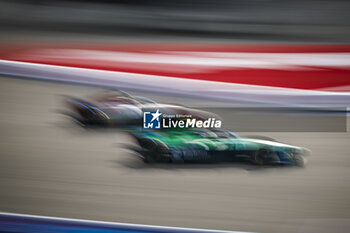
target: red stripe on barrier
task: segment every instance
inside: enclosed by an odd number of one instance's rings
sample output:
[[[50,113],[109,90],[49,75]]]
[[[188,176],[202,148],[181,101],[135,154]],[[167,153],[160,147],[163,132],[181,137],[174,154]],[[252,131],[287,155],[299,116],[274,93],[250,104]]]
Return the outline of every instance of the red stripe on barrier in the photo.
[[[46,44],[9,45],[0,49],[0,59],[73,67],[156,75],[222,82],[303,89],[323,89],[350,86],[350,66],[346,61],[348,57],[341,57],[344,55],[348,56],[350,52],[350,45],[238,45],[192,44],[115,44],[111,43],[103,44],[62,44],[54,45]],[[130,56],[126,60],[122,56]],[[342,66],[341,62],[345,62]]]

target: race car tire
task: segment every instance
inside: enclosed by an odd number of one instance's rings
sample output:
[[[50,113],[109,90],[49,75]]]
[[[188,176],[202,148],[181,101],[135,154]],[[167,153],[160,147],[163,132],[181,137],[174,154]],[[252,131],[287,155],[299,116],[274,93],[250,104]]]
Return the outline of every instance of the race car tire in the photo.
[[[139,139],[139,143],[141,147],[147,151],[144,156],[144,162],[149,163],[155,162],[156,161],[155,156],[156,158],[157,145],[154,141],[148,138],[141,138],[143,139]]]
[[[254,164],[259,165],[265,165],[272,164],[277,161],[277,156],[275,152],[271,150],[267,149],[260,149],[254,153],[252,160]]]
[[[141,147],[147,151],[145,156],[145,162],[169,162],[170,158],[169,157],[169,150],[167,146],[162,142],[157,140],[153,140],[149,138],[143,138],[138,140]]]
[[[299,154],[294,154],[293,157],[294,161],[296,166],[300,167],[304,167],[305,162],[303,156]]]

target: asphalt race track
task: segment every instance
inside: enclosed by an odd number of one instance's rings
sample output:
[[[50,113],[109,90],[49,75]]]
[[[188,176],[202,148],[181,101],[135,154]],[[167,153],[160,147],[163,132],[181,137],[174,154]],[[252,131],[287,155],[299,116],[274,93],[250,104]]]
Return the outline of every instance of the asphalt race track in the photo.
[[[287,168],[259,167],[241,164],[193,165],[153,165],[143,164],[130,151],[123,149],[122,144],[131,143],[129,136],[119,131],[92,131],[81,129],[57,112],[62,108],[62,95],[85,96],[96,92],[96,88],[2,77],[0,89],[0,211],[20,213],[144,224],[259,232],[342,232],[350,228],[350,134],[346,132],[289,132],[259,133],[291,144],[309,148],[313,152],[305,168]],[[166,101],[170,98],[158,97],[157,101]]]

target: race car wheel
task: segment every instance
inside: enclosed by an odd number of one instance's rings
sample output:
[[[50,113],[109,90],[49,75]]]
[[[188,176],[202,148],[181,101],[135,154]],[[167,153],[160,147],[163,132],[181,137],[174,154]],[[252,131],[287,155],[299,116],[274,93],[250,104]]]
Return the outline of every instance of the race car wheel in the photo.
[[[293,156],[293,160],[294,160],[296,166],[303,167],[304,165],[304,157],[303,159],[302,155],[298,154],[294,154]]]
[[[181,150],[176,149],[172,149],[170,152],[170,156],[169,163],[179,163],[181,164],[185,162],[184,160],[183,151]]]
[[[169,150],[167,146],[163,143],[161,141],[149,139],[150,138],[144,138],[140,140],[139,139],[140,146],[145,149],[147,150],[147,152],[145,158],[145,162],[169,162],[170,158],[169,157]]]
[[[141,138],[143,139],[139,140],[139,143],[142,148],[152,151],[156,149],[157,146],[155,142],[154,141],[147,138]]]
[[[157,149],[157,145],[154,141],[147,138],[143,138],[139,140],[139,143],[142,148],[147,150],[147,152],[144,156],[144,162],[148,163],[155,162],[156,160],[157,154],[156,156]]]
[[[264,165],[271,164],[275,162],[276,162],[276,157],[277,157],[275,152],[268,149],[260,149],[254,154],[253,158],[253,162],[258,165]]]

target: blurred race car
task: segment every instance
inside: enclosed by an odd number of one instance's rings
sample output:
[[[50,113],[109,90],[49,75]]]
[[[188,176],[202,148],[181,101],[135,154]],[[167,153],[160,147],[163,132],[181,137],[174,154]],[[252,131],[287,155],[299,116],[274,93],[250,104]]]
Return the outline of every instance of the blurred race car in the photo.
[[[218,119],[221,118],[212,113],[204,111],[193,109],[178,105],[160,104],[148,98],[140,96],[132,96],[125,92],[113,90],[114,91],[106,91],[95,96],[87,100],[80,99],[72,97],[66,97],[66,103],[71,111],[62,112],[69,116],[76,122],[85,127],[112,127],[135,126],[141,126],[142,122],[142,114],[144,110],[150,111],[156,109],[164,114],[171,115],[175,114],[190,115],[199,120],[204,120],[211,117]]]
[[[238,162],[247,162],[259,165],[279,165],[304,166],[306,161],[304,155],[310,154],[309,150],[303,148],[274,141],[249,138],[241,138],[229,131],[223,130],[216,130],[201,129],[197,129],[152,131],[144,130],[131,133],[141,147],[129,147],[133,150],[146,162],[192,163]]]

